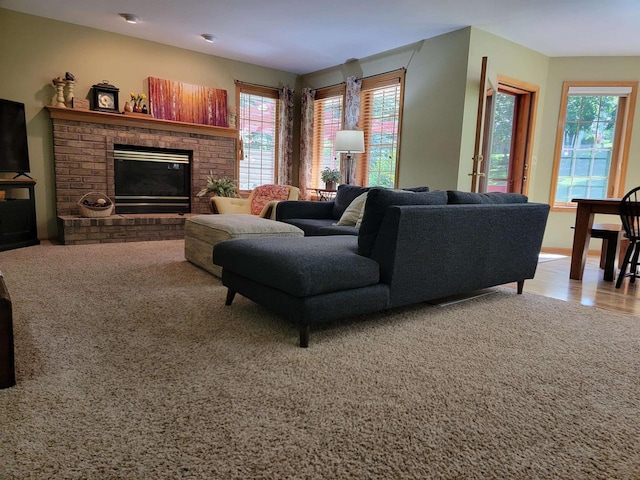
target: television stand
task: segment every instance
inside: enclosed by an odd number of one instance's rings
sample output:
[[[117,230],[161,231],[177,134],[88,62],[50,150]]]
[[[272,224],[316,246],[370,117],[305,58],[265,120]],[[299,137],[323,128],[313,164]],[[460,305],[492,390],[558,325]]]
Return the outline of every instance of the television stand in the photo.
[[[19,172],[21,173],[17,173],[13,178],[14,180],[22,176],[24,176],[31,180],[33,180],[33,178],[31,176],[24,172]]]
[[[0,225],[0,251],[40,244],[37,235],[37,228],[34,189],[36,182],[32,179],[0,179]]]

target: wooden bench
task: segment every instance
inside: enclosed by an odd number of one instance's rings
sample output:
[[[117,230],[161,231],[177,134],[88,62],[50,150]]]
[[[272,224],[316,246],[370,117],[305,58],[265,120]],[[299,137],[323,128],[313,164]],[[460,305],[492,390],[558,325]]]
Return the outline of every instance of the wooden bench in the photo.
[[[12,303],[1,272],[0,273],[0,389],[11,387],[15,385],[14,351],[13,338],[12,307]]]
[[[591,231],[591,237],[602,239],[602,244],[600,262],[600,268],[604,269],[604,281],[613,281],[619,264],[623,260],[619,259],[624,257],[625,248],[620,248],[621,243],[624,243],[624,231],[621,225],[615,224],[593,224]]]

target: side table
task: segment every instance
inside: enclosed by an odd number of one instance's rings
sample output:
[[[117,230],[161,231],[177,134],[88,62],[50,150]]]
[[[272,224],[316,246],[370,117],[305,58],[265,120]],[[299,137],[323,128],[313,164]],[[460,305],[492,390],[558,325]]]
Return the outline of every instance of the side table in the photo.
[[[317,192],[316,193],[317,195],[318,201],[330,201],[334,199],[337,192],[337,190],[333,189],[334,190],[326,189],[312,189]]]

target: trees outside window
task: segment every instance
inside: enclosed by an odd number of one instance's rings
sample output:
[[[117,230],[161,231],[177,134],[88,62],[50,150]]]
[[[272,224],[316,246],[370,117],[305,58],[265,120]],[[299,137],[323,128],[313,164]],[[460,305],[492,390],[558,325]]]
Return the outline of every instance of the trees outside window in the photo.
[[[551,203],[555,208],[573,207],[572,199],[577,198],[599,199],[622,196],[624,192],[625,177],[637,87],[637,82],[595,83],[590,84],[565,82],[563,90],[559,127],[557,135]]]

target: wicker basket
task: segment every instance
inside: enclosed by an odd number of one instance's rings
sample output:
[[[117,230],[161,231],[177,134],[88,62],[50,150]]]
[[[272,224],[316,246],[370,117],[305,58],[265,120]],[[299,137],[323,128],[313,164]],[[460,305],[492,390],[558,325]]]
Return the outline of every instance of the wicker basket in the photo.
[[[81,197],[77,205],[78,205],[81,216],[91,218],[98,218],[110,216],[114,208],[114,204],[108,196],[99,192],[89,192]],[[85,200],[94,203],[101,198],[107,200],[108,205],[103,207],[95,206],[89,206],[82,203]]]

